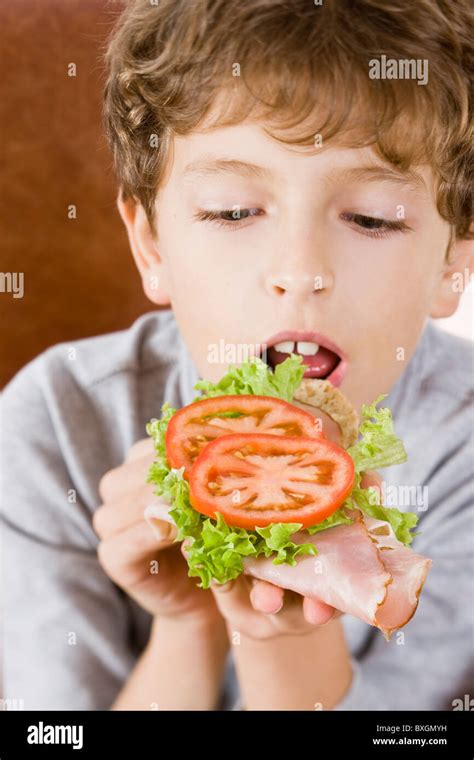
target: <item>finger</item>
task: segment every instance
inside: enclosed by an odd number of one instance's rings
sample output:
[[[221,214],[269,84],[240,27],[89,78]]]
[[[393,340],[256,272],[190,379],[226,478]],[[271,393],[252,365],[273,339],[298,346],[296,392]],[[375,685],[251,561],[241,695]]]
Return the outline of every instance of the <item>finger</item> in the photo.
[[[105,473],[102,477],[99,483],[98,489],[103,503],[106,503],[122,497],[128,493],[132,493],[146,482],[149,469],[152,462],[152,457],[147,456],[133,459]]]
[[[268,614],[275,614],[280,611],[283,606],[284,600],[284,589],[265,581],[254,580],[250,595],[250,600],[252,605],[255,610]]]
[[[299,594],[277,586],[268,582],[261,581],[250,576],[246,576],[253,587],[251,591],[251,600],[252,608],[264,613],[278,632],[298,632],[302,627],[308,627],[302,613],[302,603],[303,597]],[[279,605],[277,607],[276,600],[278,594]],[[269,608],[274,604],[274,609]]]
[[[114,501],[100,506],[95,512],[93,518],[93,527],[101,538],[106,538],[115,533],[125,529],[136,522],[140,522],[145,519],[155,517],[159,519],[171,521],[168,512],[170,506],[160,498],[153,495],[153,487],[147,484],[142,484],[133,494],[122,496]]]
[[[309,626],[304,617],[302,607],[303,597],[295,592],[284,589],[283,605],[277,614],[272,614],[268,616],[276,630],[281,633],[289,633],[297,634],[308,630]]]
[[[152,503],[148,504],[144,511],[144,517],[147,522],[160,540],[165,539],[174,540],[177,534],[177,529],[175,524],[169,513],[170,505],[155,497],[155,499]]]
[[[153,440],[150,438],[146,438],[138,441],[131,446],[127,453],[125,461],[127,462],[146,457],[150,458],[154,453],[154,449]]]
[[[232,621],[234,625],[239,626],[246,630],[252,630],[257,631],[261,625],[261,613],[254,610],[250,602],[250,581],[246,576],[240,575],[239,577],[222,585],[216,582],[211,582],[211,588],[218,608],[224,618]]]
[[[116,534],[99,544],[98,551],[98,556],[100,563],[109,576],[123,588],[132,588],[150,574],[150,562],[157,559],[160,551],[167,548],[170,544],[168,540],[158,541],[144,520],[143,522],[131,526],[129,529]]]
[[[333,618],[335,614],[335,608],[327,604],[320,600],[305,597],[303,601],[303,612],[305,620],[309,623],[316,626],[323,625]]]
[[[302,612],[302,597],[298,594],[281,589],[283,593],[283,606],[280,611],[264,614],[259,610],[254,609],[250,600],[253,579],[241,574],[236,580],[224,585],[211,584],[216,603],[223,617],[230,621],[238,629],[244,630],[248,636],[259,638],[261,634],[265,637],[271,635],[272,630],[276,633],[287,634],[299,634],[311,630],[310,624],[304,619]],[[273,584],[264,584],[269,587]],[[268,593],[267,587],[264,593]]]

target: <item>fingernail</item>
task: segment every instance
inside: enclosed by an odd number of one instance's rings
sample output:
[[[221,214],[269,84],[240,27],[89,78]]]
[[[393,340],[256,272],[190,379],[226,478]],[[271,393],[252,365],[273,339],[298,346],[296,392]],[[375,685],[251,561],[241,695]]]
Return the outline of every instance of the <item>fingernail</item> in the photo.
[[[161,507],[152,503],[147,506],[144,511],[144,518],[151,528],[157,539],[161,541],[166,540],[174,540],[177,534],[176,526],[165,510]]]
[[[276,614],[282,610],[284,603],[284,598],[282,598],[279,604],[275,607],[270,609],[268,605],[262,604],[260,602],[258,593],[254,593],[254,589],[251,590],[250,597],[253,608],[257,611],[267,615],[272,615]]]
[[[282,610],[284,604],[284,600],[282,600],[280,604],[271,614],[276,614]]]
[[[151,517],[147,517],[146,520],[150,526],[156,538],[160,541],[168,540],[171,541],[176,537],[176,529],[174,525],[164,520],[157,518]]]
[[[219,592],[225,592],[229,591],[232,587],[233,586],[233,582],[232,580],[222,584],[217,581],[213,579],[210,583],[213,589],[217,590]]]

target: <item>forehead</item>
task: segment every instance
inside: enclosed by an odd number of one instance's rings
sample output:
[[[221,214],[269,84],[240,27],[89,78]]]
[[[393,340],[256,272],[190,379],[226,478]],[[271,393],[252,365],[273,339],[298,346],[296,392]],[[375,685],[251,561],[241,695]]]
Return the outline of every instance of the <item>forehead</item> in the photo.
[[[197,183],[216,178],[241,178],[269,184],[308,179],[320,180],[330,185],[335,182],[385,182],[421,193],[426,192],[431,180],[429,167],[417,167],[403,170],[385,161],[370,147],[354,148],[343,145],[342,141],[330,141],[322,147],[286,145],[267,134],[261,126],[254,124],[243,124],[188,134],[190,135],[175,137],[173,147],[173,176],[180,184]]]

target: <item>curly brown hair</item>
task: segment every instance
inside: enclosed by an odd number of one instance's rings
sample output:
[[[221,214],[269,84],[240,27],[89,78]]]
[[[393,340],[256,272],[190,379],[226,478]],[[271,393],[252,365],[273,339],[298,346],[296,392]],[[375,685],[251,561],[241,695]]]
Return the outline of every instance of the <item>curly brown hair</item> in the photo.
[[[155,199],[165,174],[173,136],[189,134],[192,130],[237,124],[246,119],[259,122],[268,134],[283,143],[302,146],[314,146],[315,134],[354,148],[371,144],[380,156],[403,171],[415,164],[429,163],[435,171],[438,213],[451,224],[453,237],[468,238],[472,216],[472,105],[469,100],[473,33],[470,0],[323,0],[321,6],[314,0],[130,0],[119,17],[105,52],[107,78],[104,95],[104,122],[123,198],[132,198],[143,206],[153,231],[155,227]],[[429,80],[423,87],[414,79],[370,79],[369,62],[384,55],[397,60],[428,60]]]

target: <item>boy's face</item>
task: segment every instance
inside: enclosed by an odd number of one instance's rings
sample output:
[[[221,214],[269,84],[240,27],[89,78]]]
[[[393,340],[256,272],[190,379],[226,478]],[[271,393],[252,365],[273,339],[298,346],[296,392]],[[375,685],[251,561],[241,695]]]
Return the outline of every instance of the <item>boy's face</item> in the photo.
[[[167,176],[156,199],[156,241],[152,239],[143,210],[120,207],[148,296],[158,304],[171,303],[179,326],[200,375],[216,382],[230,365],[244,361],[247,346],[253,354],[276,342],[280,351],[267,351],[267,360],[285,359],[285,348],[314,353],[304,359],[314,368],[313,376],[332,370],[337,358],[329,349],[315,352],[316,332],[322,347],[328,340],[344,358],[330,377],[357,407],[390,390],[413,354],[428,315],[446,316],[454,311],[459,296],[453,293],[451,272],[444,263],[451,228],[437,213],[430,169],[418,169],[416,175],[403,177],[381,161],[370,148],[354,149],[332,146],[304,150],[278,143],[252,123],[176,138]],[[205,212],[222,212],[229,209],[223,224],[205,218]]]

